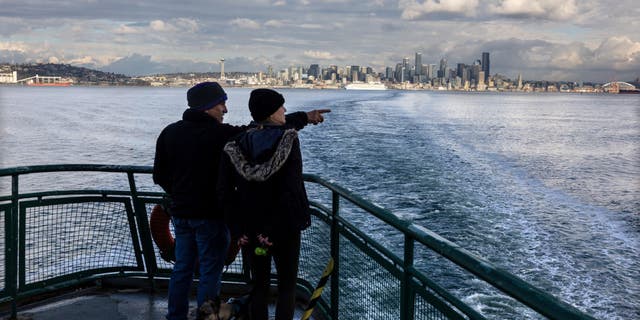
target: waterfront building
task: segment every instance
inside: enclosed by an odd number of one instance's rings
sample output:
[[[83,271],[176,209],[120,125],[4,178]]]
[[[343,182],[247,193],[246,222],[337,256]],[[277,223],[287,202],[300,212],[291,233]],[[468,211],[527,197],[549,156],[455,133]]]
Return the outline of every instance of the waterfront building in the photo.
[[[307,72],[308,76],[312,76],[316,79],[318,79],[319,78],[321,74],[320,69],[318,64],[311,64]]]
[[[443,79],[447,76],[446,72],[447,68],[447,60],[444,58],[443,57],[440,61],[440,66],[438,72],[438,78]]]
[[[485,77],[484,71],[479,71],[478,79],[478,83],[476,87],[476,90],[479,91],[484,91],[486,90]]]
[[[385,72],[385,78],[388,80],[393,80],[394,78],[393,68],[391,67],[386,67]]]
[[[415,75],[422,75],[422,55],[420,52],[416,52],[415,55]]]
[[[481,64],[480,60],[476,60],[472,66],[471,67],[470,77],[470,81],[475,84],[477,84],[479,81],[479,75],[481,70]]]
[[[422,68],[421,75],[423,76],[423,80],[426,81],[428,81],[430,78],[430,70],[429,65],[424,65],[423,63]]]
[[[17,71],[13,71],[13,72],[4,73],[0,73],[0,83],[17,83]]]
[[[484,71],[484,76],[485,74],[484,81],[487,82],[488,82],[488,78],[490,74],[490,59],[489,52],[483,52],[482,55],[482,62],[481,60],[482,71]]]
[[[430,80],[437,77],[436,69],[436,65],[434,64],[429,64],[428,67],[428,72],[427,76],[429,80]]]
[[[402,81],[410,81],[408,80],[413,78],[412,77],[411,71],[412,67],[409,62],[409,58],[405,57],[404,59],[403,57],[403,63],[402,63],[404,70],[403,78],[404,80]]]
[[[355,65],[354,65],[350,67],[350,76],[349,78],[351,82],[354,82],[359,81],[360,75],[360,67]]]
[[[463,78],[464,70],[466,66],[464,63],[458,63],[457,65],[457,69],[456,76]]]

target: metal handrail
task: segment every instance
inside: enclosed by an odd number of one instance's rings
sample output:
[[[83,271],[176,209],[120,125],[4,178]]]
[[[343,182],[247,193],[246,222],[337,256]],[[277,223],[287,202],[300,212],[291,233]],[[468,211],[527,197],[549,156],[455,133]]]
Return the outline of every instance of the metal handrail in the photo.
[[[340,216],[339,201],[344,199],[364,210],[402,233],[405,238],[404,244],[405,252],[404,258],[399,258],[388,250],[376,250],[387,257],[405,274],[401,279],[402,285],[401,317],[407,319],[414,317],[408,300],[413,301],[415,293],[409,284],[417,280],[423,283],[429,283],[429,279],[420,271],[414,268],[413,261],[414,242],[418,242],[527,306],[545,316],[552,319],[595,319],[576,308],[537,288],[518,277],[473,254],[430,230],[400,218],[388,210],[376,205],[347,189],[316,175],[304,174],[304,181],[318,184],[332,191],[332,208],[324,208],[323,211],[330,216],[331,233],[331,254],[338,259],[338,234],[342,232],[362,239],[380,249],[384,248],[379,243],[360,232],[350,232],[356,228]],[[56,191],[44,193],[18,194],[18,176],[27,174],[47,172],[80,171],[88,171],[126,173],[129,180],[130,191],[92,190],[81,190],[76,193],[94,193],[125,194],[132,197],[136,213],[145,211],[144,205],[137,198],[143,195],[161,196],[161,193],[147,193],[139,192],[135,184],[134,174],[150,174],[154,169],[150,166],[133,166],[90,164],[63,164],[51,165],[24,166],[0,169],[0,177],[12,176],[12,195],[0,197],[0,202],[11,201],[11,214],[6,222],[10,225],[17,225],[17,208],[19,199],[27,197],[36,197],[71,194],[72,191]],[[152,279],[156,271],[155,259],[152,254],[151,240],[148,235],[141,235],[145,262],[147,268],[148,276]],[[443,296],[457,308],[471,318],[483,318],[481,315],[434,284],[431,289]],[[333,318],[337,320],[338,286],[338,277],[332,277],[331,313]],[[17,241],[17,232],[8,228],[6,236],[9,241]],[[146,212],[144,218],[136,214],[138,226],[147,227]],[[9,253],[6,258],[9,265],[15,264],[14,253]],[[9,283],[8,291],[17,297],[17,288]],[[336,259],[335,271],[339,272],[340,260]]]
[[[304,174],[305,180],[319,184],[336,193],[342,197],[402,232],[407,236],[426,246],[451,261],[482,279],[491,285],[543,315],[551,319],[596,319],[571,305],[537,288],[520,278],[496,266],[487,260],[471,253],[454,243],[423,227],[399,218],[391,212],[368,201],[345,188],[312,174]],[[418,271],[409,267],[405,272],[411,273],[415,276]]]

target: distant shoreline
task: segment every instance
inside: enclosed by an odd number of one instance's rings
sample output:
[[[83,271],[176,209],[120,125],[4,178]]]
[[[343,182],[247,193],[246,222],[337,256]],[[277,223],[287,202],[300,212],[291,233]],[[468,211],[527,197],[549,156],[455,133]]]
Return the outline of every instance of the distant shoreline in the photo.
[[[391,87],[386,90],[347,90],[343,87],[310,87],[288,86],[276,85],[278,86],[260,85],[224,85],[225,88],[243,88],[252,89],[264,87],[277,89],[298,90],[340,90],[352,92],[374,92],[378,93],[386,91],[424,91],[446,93],[492,94],[516,93],[525,94],[607,94],[605,95],[617,94],[626,95],[622,93],[612,93],[601,90],[581,91],[572,90],[564,91],[557,90],[557,91],[532,90],[528,91],[520,90],[485,90],[481,91],[475,90],[452,90],[432,88],[399,88]],[[22,84],[4,83],[0,83],[0,87],[12,87],[16,88],[20,87],[29,88],[56,88],[56,90],[64,90],[67,88],[79,87],[92,88],[151,88],[188,88],[193,85],[164,85],[160,86],[142,85],[133,85],[111,84],[98,83],[94,84],[87,83],[77,84],[73,84],[69,86],[62,86],[58,87],[52,86],[30,86]]]

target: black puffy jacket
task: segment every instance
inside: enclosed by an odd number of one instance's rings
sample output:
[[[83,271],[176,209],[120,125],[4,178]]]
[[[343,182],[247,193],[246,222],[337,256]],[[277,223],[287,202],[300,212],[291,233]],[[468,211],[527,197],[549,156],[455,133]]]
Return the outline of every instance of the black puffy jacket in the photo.
[[[169,211],[172,216],[184,218],[221,219],[223,215],[218,209],[216,191],[220,160],[223,147],[231,138],[246,130],[249,126],[236,126],[220,123],[202,111],[187,109],[183,114],[183,119],[169,125],[162,131],[157,140],[154,164],[153,179],[155,183],[160,185],[170,197]],[[287,115],[287,123],[299,130],[307,124],[307,116],[305,112],[298,112]]]
[[[225,219],[234,233],[251,234],[262,234],[270,237],[301,231],[310,225],[307,196],[302,175],[302,159],[297,131],[279,126],[261,126],[252,128],[235,138],[225,146],[221,166],[218,188],[219,199],[224,208]]]

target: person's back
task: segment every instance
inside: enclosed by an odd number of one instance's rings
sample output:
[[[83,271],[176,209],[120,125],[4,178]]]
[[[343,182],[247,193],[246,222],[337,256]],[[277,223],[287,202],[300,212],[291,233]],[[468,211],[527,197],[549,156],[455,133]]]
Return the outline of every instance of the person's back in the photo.
[[[233,194],[234,199],[226,204],[234,207],[226,210],[226,220],[233,225],[242,228],[244,232],[255,234],[277,234],[297,232],[307,227],[310,223],[308,212],[308,202],[302,176],[302,160],[297,132],[292,129],[286,129],[281,126],[264,126],[251,129],[227,145],[224,150],[234,168],[234,176],[233,183],[235,187]]]
[[[220,171],[218,194],[221,203],[224,207],[225,218],[233,232],[237,234],[244,246],[243,255],[250,264],[253,288],[251,295],[251,318],[255,320],[267,319],[267,304],[270,282],[271,258],[275,262],[278,279],[278,294],[276,312],[276,320],[292,319],[295,306],[295,292],[300,244],[301,231],[310,225],[307,196],[302,177],[302,159],[297,132],[286,127],[284,99],[281,95],[271,89],[257,89],[252,91],[249,103],[252,116],[256,122],[252,124],[252,128],[235,138],[225,146]]]
[[[196,261],[199,261],[200,281],[198,287],[197,299],[199,308],[206,300],[217,298],[220,292],[222,270],[230,239],[228,230],[222,219],[222,214],[217,210],[215,195],[219,159],[223,144],[232,136],[245,129],[222,124],[223,116],[227,111],[225,102],[227,98],[223,89],[216,82],[205,82],[192,87],[187,93],[189,108],[183,114],[182,120],[169,125],[163,130],[157,139],[153,178],[167,193],[170,199],[169,211],[174,227],[176,241],[175,246],[176,259],[170,279],[167,320],[183,320],[187,318],[189,303],[189,293]]]
[[[217,218],[222,218],[221,214],[217,214],[216,209],[215,185],[217,180],[219,162],[224,144],[233,136],[245,130],[245,127],[237,127],[220,123],[203,112],[189,109],[183,113],[183,119],[168,126],[164,129],[159,138],[161,156],[156,156],[156,163],[154,173],[154,179],[171,195],[171,202],[170,207],[171,215],[186,218],[192,217],[209,218],[213,215]]]

